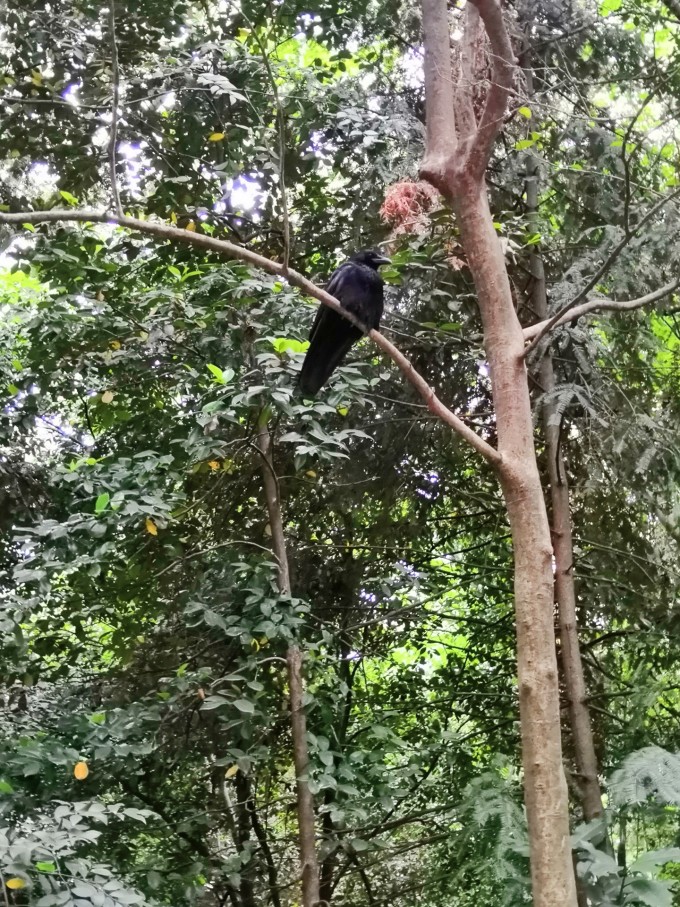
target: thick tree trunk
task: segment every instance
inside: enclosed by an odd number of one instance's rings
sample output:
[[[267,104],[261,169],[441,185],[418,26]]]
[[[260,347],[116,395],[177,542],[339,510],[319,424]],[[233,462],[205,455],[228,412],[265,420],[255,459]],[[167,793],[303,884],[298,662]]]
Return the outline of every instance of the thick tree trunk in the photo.
[[[515,566],[515,604],[524,789],[529,829],[532,884],[535,907],[577,907],[570,843],[567,789],[562,763],[558,677],[554,639],[552,551],[549,525],[536,458],[522,329],[515,311],[502,250],[493,225],[486,189],[485,172],[494,139],[501,128],[514,83],[515,59],[498,0],[473,0],[466,8],[457,77],[453,73],[446,0],[423,0],[427,134],[427,148],[420,172],[452,203],[478,296],[495,409],[499,459],[490,460],[501,482],[512,532]],[[480,17],[489,40],[493,69],[482,111],[478,112],[473,91],[475,51],[480,39]]]
[[[515,603],[521,730],[525,797],[530,837],[532,883],[535,907],[574,906],[576,899],[569,835],[567,788],[562,763],[558,678],[554,639],[552,549],[550,531],[534,447],[531,408],[524,357],[524,339],[513,303],[502,250],[492,222],[485,187],[475,181],[453,197],[463,243],[478,294],[491,377],[501,463],[497,470],[505,499],[513,539],[515,570]]]

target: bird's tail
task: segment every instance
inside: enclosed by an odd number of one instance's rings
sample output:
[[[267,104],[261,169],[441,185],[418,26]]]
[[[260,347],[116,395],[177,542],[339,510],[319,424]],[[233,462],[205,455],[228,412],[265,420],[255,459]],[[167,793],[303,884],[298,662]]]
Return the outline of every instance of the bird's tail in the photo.
[[[344,359],[353,343],[362,335],[355,327],[352,335],[347,337],[345,341],[340,345],[328,343],[323,343],[314,349],[310,348],[304,361],[298,382],[299,391],[303,397],[313,398],[328,380]]]

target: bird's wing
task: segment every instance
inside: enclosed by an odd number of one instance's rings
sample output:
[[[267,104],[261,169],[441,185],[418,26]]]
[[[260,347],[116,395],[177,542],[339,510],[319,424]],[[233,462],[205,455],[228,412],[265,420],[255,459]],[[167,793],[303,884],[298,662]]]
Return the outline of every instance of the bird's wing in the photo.
[[[354,342],[361,338],[362,332],[336,312],[322,304],[318,309],[310,334],[310,343],[300,375],[300,389],[312,397],[326,381],[341,362]],[[370,327],[378,327],[383,307],[383,286],[378,274],[367,267],[349,260],[333,273],[326,288],[329,293],[339,300],[342,306]]]
[[[352,266],[350,262],[346,262],[334,271],[325,289],[328,293],[336,298],[344,306],[343,292],[348,288],[350,273]],[[332,310],[327,306],[322,303],[318,307],[312,327],[310,331],[309,338],[311,344],[323,320]]]

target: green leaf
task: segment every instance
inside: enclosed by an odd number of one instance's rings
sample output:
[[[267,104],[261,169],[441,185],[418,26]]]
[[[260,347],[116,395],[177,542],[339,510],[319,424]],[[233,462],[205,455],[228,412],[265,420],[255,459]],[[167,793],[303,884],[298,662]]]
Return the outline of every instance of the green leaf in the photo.
[[[66,190],[59,190],[59,193],[64,200],[71,206],[77,206],[79,203],[77,198]]]
[[[221,384],[225,384],[224,375],[222,369],[215,365],[208,363],[207,367],[217,381]]]
[[[14,789],[10,783],[4,780],[0,780],[0,793],[13,793]]]
[[[533,146],[535,143],[535,139],[526,139],[515,142],[514,147],[517,150],[523,150]]]
[[[104,492],[97,497],[95,505],[95,513],[99,514],[105,510],[110,500],[110,496],[108,492]]]
[[[212,373],[217,383],[224,385],[228,384],[231,381],[235,374],[234,370],[230,368],[224,370],[213,364],[209,363],[207,366],[208,370]]]
[[[287,351],[298,353],[305,352],[309,346],[309,341],[299,341],[295,339],[280,337],[271,341],[272,345],[277,353],[281,354]]]
[[[233,704],[239,711],[245,714],[253,714],[255,711],[255,706],[251,701],[243,699],[237,699]]]
[[[46,872],[48,873],[55,872],[57,867],[55,863],[51,861],[39,861],[34,864],[36,869],[42,872]]]
[[[529,120],[532,116],[532,113],[529,107],[523,106],[518,109],[518,113],[525,118]]]

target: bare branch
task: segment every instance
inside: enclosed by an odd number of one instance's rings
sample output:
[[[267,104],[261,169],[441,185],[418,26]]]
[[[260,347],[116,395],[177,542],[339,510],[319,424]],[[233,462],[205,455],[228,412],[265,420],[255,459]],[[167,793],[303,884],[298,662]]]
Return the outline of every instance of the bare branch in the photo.
[[[538,344],[543,337],[556,325],[561,322],[564,315],[582,302],[590,293],[602,277],[623,251],[632,239],[654,216],[662,207],[680,195],[680,188],[676,191],[660,199],[640,220],[632,231],[625,233],[623,238],[614,248],[583,289],[571,301],[566,304],[546,322],[536,334],[529,345],[525,350],[525,358]]]
[[[680,277],[673,282],[663,286],[656,290],[635,299],[624,301],[609,300],[601,298],[592,299],[564,313],[554,326],[558,327],[574,321],[587,314],[600,311],[610,311],[617,312],[634,310],[651,304],[661,299],[675,290],[680,286]],[[547,319],[522,330],[525,340],[531,340],[539,334],[545,326],[551,322]]]
[[[285,271],[283,265],[233,243],[167,225],[125,216],[117,216],[109,212],[83,209],[38,212],[0,213],[0,224],[48,223],[65,222],[115,223],[120,226],[161,239],[195,246],[214,253],[242,261],[282,278],[308,295],[331,308],[362,330],[397,366],[422,398],[431,412],[437,416],[465,440],[493,466],[499,466],[502,458],[499,452],[478,435],[438,399],[434,391],[414,368],[408,359],[381,332],[370,330],[341,306],[338,300],[293,269]]]
[[[516,62],[500,4],[497,0],[472,0],[482,18],[491,46],[493,62],[492,78],[484,107],[479,124],[471,161],[478,173],[483,172],[488,161],[493,143],[501,129],[508,104],[508,99],[513,89]]]
[[[659,86],[657,86],[649,92],[640,107],[631,119],[623,138],[621,150],[621,158],[625,176],[624,185],[624,214],[623,218],[626,235],[630,234],[630,216],[631,194],[630,165],[630,160],[627,154],[627,147],[635,125],[646,108],[652,100],[659,90]]]
[[[120,199],[117,177],[117,148],[118,114],[120,83],[118,52],[115,28],[115,0],[109,0],[109,22],[112,76],[112,92],[111,125],[108,152],[112,199],[114,209],[119,217],[124,215]]]

